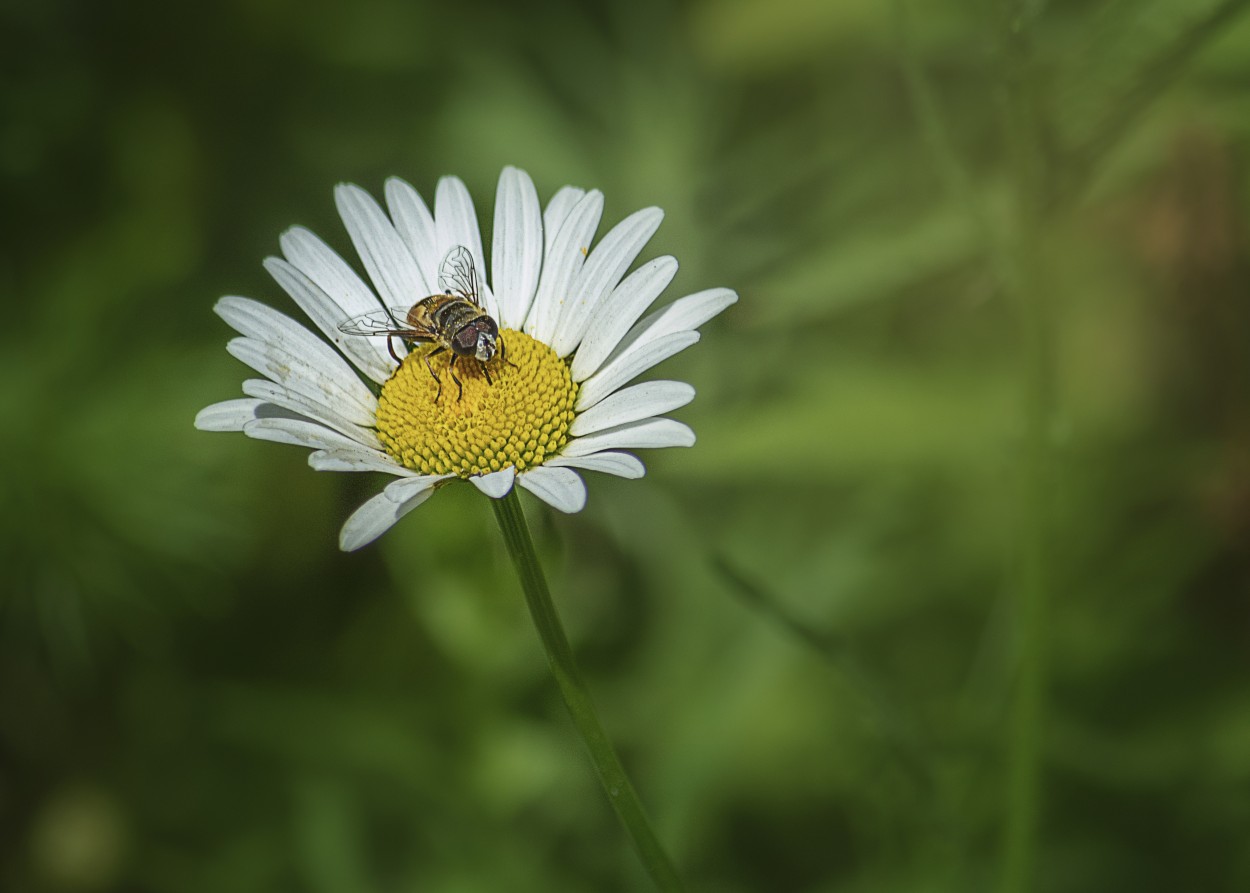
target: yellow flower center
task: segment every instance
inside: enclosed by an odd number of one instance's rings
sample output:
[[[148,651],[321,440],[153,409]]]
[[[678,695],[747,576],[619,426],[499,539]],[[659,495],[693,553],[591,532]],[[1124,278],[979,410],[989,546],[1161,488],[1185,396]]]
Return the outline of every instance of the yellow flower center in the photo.
[[[500,336],[502,350],[485,366],[490,378],[489,384],[480,362],[473,358],[462,358],[449,368],[452,355],[448,350],[430,358],[434,344],[414,349],[380,391],[375,429],[388,453],[401,465],[424,474],[454,474],[464,477],[498,471],[513,465],[520,471],[539,465],[566,445],[578,386],[572,382],[569,368],[550,347],[519,331],[504,330]],[[460,396],[452,373],[464,388]]]

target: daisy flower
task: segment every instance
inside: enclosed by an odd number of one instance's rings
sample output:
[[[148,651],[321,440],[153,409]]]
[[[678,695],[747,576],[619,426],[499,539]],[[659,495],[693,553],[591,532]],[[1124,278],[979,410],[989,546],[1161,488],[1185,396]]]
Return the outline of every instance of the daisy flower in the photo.
[[[264,266],[326,339],[290,317],[247,297],[224,296],[214,309],[240,336],[228,342],[227,351],[264,377],[244,381],[244,397],[211,405],[196,415],[196,427],[307,447],[314,470],[387,473],[396,479],[349,516],[339,537],[342,550],[355,550],[374,540],[445,484],[462,478],[497,500],[518,484],[562,512],[578,512],[587,501],[581,470],[638,479],[646,469],[628,450],[693,445],[693,431],[663,415],[692,401],[695,389],[680,381],[631,382],[662,361],[699,340],[698,327],[737,300],[735,292],[721,287],[686,296],[644,317],[678,270],[674,257],[651,259],[625,275],[663,219],[662,210],[650,207],[632,214],[594,242],[603,207],[603,193],[564,186],[543,209],[528,174],[508,166],[498,181],[491,252],[486,256],[471,196],[460,179],[446,176],[437,185],[432,212],[412,185],[394,177],[385,184],[385,209],[360,187],[344,184],[335,189],[336,204],[368,280],[312,232],[298,226],[280,237],[281,257],[267,258]],[[444,260],[467,252],[477,276],[476,303],[497,325],[500,350],[460,357],[438,341],[414,343],[409,353],[402,339],[346,333],[346,321],[391,311],[398,322],[415,303],[445,291]]]

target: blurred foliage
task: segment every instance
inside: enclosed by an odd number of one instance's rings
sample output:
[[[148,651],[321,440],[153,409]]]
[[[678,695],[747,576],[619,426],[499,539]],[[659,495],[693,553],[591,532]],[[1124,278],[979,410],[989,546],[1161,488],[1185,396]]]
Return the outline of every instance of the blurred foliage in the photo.
[[[485,502],[468,488],[449,488],[363,554],[337,553],[336,528],[377,482],[309,471],[301,451],[191,430],[196,409],[236,394],[243,375],[210,308],[218,294],[242,293],[293,309],[259,264],[288,224],[305,223],[347,254],[330,187],[346,179],[376,190],[394,173],[428,191],[443,172],[466,178],[488,231],[495,179],[504,163],[530,170],[544,196],[568,182],[605,190],[605,225],[646,204],[665,207],[667,221],[648,251],[683,260],[675,293],[728,284],[743,300],[659,374],[694,382],[701,397],[681,414],[701,435],[696,449],[651,455],[642,482],[592,477],[588,510],[567,519],[528,504],[556,594],[602,710],[659,828],[695,888],[727,891],[1250,890],[1250,305],[1247,301],[1250,27],[1238,2],[895,3],[739,0],[420,4],[381,0],[345,5],[259,0],[188,6],[141,3],[7,5],[5,78],[0,98],[1,284],[7,321],[1,329],[0,886],[17,891],[641,890],[648,886],[596,785],[553,688]],[[1021,216],[1033,202],[1038,214],[1026,246],[1045,275],[1014,283],[1046,306],[1054,409],[1041,436],[1055,466],[1044,631],[1022,621],[1020,561],[1040,523],[1020,487],[1029,454],[1027,316],[1012,285]],[[1023,743],[1011,718],[1026,640],[1044,643],[1042,725]],[[1004,831],[1024,803],[1031,860],[1026,883],[1004,871]],[[1008,775],[1036,749],[1040,799],[1013,800]],[[1009,112],[1021,93],[1034,103],[1033,127],[1023,133]],[[1037,178],[1022,186],[1011,146],[1024,147]]]

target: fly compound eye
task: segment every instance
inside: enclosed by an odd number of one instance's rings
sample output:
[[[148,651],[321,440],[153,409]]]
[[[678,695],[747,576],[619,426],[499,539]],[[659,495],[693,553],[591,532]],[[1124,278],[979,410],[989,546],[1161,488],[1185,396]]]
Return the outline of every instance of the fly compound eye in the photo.
[[[455,334],[451,341],[451,349],[460,356],[472,356],[476,355],[478,348],[479,334],[473,326],[469,325],[463,328]]]

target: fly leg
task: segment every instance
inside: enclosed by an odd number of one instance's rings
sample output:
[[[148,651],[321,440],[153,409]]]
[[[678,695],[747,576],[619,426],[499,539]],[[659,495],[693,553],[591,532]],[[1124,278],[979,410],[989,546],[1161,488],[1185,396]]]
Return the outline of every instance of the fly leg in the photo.
[[[479,362],[480,367],[489,385],[493,385],[493,381],[491,378],[487,364]]]
[[[454,368],[455,363],[458,358],[458,355],[453,355],[449,363],[449,373],[454,381],[456,382],[458,389],[458,395],[457,400],[458,402],[462,399],[463,389],[461,380],[455,375]]]
[[[506,340],[501,336],[499,339],[499,353],[502,360],[508,365],[515,369],[519,370],[519,366],[506,359]]]
[[[393,339],[395,336],[387,336],[387,345],[388,351],[397,364],[398,365],[402,365],[402,359],[398,356],[393,344]]]
[[[426,366],[432,377],[438,384],[438,388],[433,402],[437,403],[441,393],[442,384],[441,380],[434,371],[430,363],[430,358],[444,351],[446,349],[440,346],[430,353],[425,355],[423,359]]]

